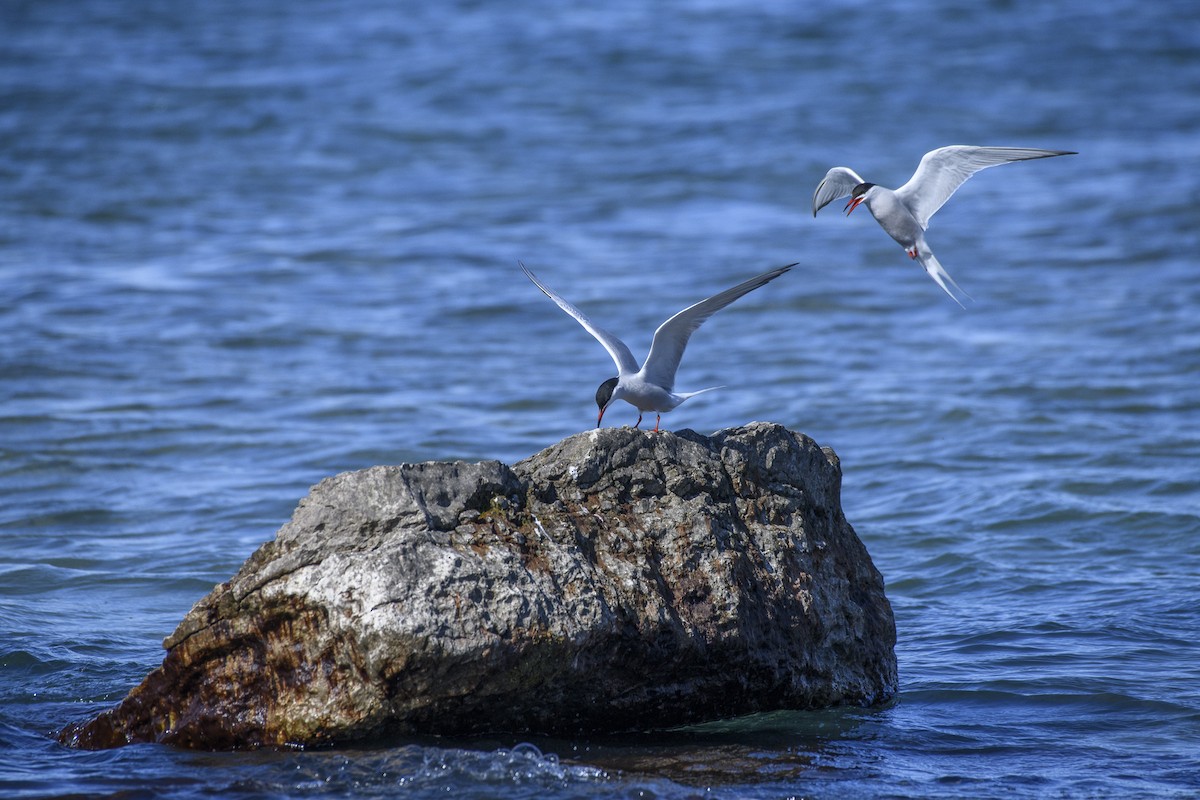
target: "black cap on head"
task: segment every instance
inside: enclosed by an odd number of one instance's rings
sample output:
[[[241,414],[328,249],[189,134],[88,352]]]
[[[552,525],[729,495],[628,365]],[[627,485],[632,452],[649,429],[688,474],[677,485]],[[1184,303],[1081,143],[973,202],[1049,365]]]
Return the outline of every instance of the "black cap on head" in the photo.
[[[600,426],[606,406],[611,400],[619,381],[618,377],[613,377],[602,383],[597,389],[595,398],[599,408],[599,412],[597,420],[597,428]]]
[[[602,411],[610,401],[617,385],[619,380],[616,376],[602,383],[597,389],[595,397],[597,405]]]
[[[876,184],[865,182],[856,185],[852,191],[851,196],[852,198],[856,198],[864,194]]]

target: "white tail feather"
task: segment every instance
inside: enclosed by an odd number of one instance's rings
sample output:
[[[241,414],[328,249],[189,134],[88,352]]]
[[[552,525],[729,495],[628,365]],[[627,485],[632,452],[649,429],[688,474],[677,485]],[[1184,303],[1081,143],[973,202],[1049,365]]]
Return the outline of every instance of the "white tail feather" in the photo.
[[[965,309],[965,305],[961,301],[947,285],[947,282],[964,297],[968,300],[972,299],[954,280],[938,261],[932,252],[922,253],[918,252],[917,260],[933,280],[961,307]]]
[[[685,399],[693,397],[697,395],[712,391],[717,389],[726,388],[725,386],[719,386],[715,387],[711,387],[695,391],[682,393],[678,393],[676,395]]]

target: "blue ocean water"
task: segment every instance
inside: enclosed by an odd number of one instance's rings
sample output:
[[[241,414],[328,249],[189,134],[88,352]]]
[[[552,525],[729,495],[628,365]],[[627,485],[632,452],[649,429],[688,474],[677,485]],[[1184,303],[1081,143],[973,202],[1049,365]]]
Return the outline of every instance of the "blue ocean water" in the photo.
[[[1200,197],[1200,9],[1194,2],[774,2],[448,3],[12,2],[0,4],[0,794],[9,797],[865,797],[1192,797],[1200,794]],[[684,730],[582,740],[398,741],[312,752],[194,753],[147,745],[91,754],[58,746],[53,732],[115,703],[162,659],[161,642],[189,608],[275,532],[310,485],[338,471],[411,460],[522,458],[595,423],[594,388],[613,371],[606,353],[519,274],[519,260],[644,354],[654,327],[679,308],[773,266],[800,261],[794,272],[716,315],[689,344],[677,388],[727,385],[666,415],[665,427],[708,432],[761,418],[783,423],[837,449],[844,465],[844,508],[884,574],[897,618],[900,697],[885,708],[754,716]],[[966,184],[932,221],[929,242],[975,303],[960,311],[862,211],[844,220],[832,205],[813,220],[809,197],[829,166],[846,165],[883,186],[904,183],[925,151],[952,142],[1076,149],[1080,155],[991,169]],[[611,424],[632,424],[632,407],[613,407]]]

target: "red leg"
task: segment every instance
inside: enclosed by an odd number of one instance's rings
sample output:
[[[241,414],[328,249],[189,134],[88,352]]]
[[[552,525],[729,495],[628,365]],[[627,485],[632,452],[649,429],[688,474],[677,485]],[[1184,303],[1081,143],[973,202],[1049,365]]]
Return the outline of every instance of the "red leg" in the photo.
[[[635,424],[635,429],[637,429],[640,424],[642,420],[642,415],[640,412],[639,415],[637,422]]]
[[[661,414],[656,414],[656,424],[654,430],[654,432],[658,432],[661,418]]]

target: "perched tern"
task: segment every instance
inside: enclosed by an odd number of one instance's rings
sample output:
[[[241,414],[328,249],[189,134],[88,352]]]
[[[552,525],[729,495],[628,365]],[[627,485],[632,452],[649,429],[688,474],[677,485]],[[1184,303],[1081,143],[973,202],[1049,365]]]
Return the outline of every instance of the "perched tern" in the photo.
[[[959,305],[963,305],[946,283],[970,299],[936,259],[924,237],[930,219],[964,182],[980,170],[1012,162],[1076,154],[1072,151],[1003,147],[983,147],[956,145],[936,149],[924,155],[916,171],[906,184],[894,190],[866,182],[854,171],[846,167],[831,168],[815,190],[813,197],[813,215],[833,200],[850,195],[850,199],[844,209],[847,215],[863,203],[887,233],[901,245],[912,259],[917,260],[938,285]]]
[[[538,280],[534,274],[522,264],[521,269],[535,285],[601,343],[616,363],[619,375],[603,382],[597,390],[595,398],[599,409],[597,424],[599,428],[606,409],[617,400],[624,400],[639,409],[637,428],[645,412],[656,412],[655,432],[659,430],[661,414],[672,410],[690,397],[722,387],[712,387],[693,392],[675,393],[673,389],[677,370],[691,334],[716,312],[743,296],[788,272],[795,264],[788,265],[759,275],[682,310],[660,325],[654,335],[649,355],[640,367],[628,347],[617,337],[596,325],[575,306]]]

